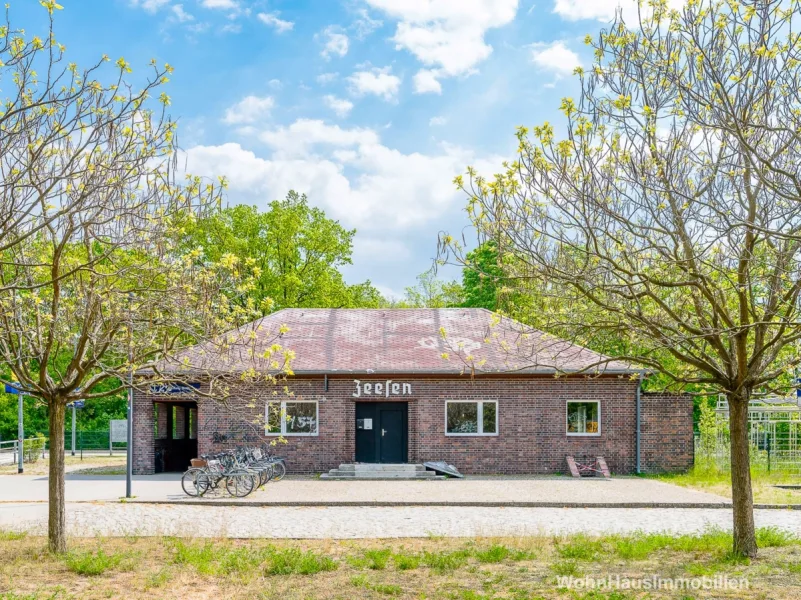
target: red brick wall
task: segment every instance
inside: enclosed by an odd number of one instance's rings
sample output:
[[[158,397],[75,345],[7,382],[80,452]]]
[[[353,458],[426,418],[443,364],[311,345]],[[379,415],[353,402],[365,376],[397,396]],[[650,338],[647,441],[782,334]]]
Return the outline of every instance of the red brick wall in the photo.
[[[642,393],[641,398],[641,470],[646,473],[674,472],[687,470],[694,462],[693,414],[693,397],[688,394],[675,395],[655,393]]]
[[[413,378],[399,376],[375,378],[360,377],[362,382],[412,382],[412,396],[391,396],[383,401],[409,401],[409,461],[446,460],[465,473],[545,474],[566,472],[565,456],[571,454],[580,459],[604,455],[613,473],[628,474],[635,472],[636,382],[624,377],[587,378],[583,377],[447,378]],[[296,398],[319,401],[319,435],[307,437],[286,436],[286,443],[276,446],[276,453],[287,457],[290,472],[322,472],[355,459],[355,403],[353,378],[330,378],[325,392],[323,379],[296,379],[288,384]],[[283,399],[280,385],[278,396],[272,396],[273,388],[260,384],[239,384],[227,407],[206,400],[198,408],[198,433],[199,455],[234,446],[277,439],[263,434],[264,402]],[[653,402],[650,395],[643,395],[643,433],[649,436],[643,443],[643,470],[669,470],[687,468],[693,460],[687,455],[686,440],[692,450],[692,402],[686,403],[683,397],[659,396],[665,400]],[[445,400],[497,400],[499,436],[455,437],[445,435]],[[597,437],[570,437],[565,434],[566,400],[601,400],[601,434]],[[152,472],[153,425],[152,420],[152,397],[137,393],[135,419],[136,450],[135,469],[138,474]],[[664,440],[654,424],[668,420],[671,424]],[[365,401],[380,401],[377,397],[361,398]],[[150,423],[138,420],[149,414]]]

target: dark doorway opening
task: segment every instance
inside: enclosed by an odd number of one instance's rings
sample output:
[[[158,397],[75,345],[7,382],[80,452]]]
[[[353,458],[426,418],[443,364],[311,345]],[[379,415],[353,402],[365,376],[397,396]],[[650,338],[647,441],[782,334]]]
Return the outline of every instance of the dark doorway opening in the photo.
[[[408,459],[408,403],[400,402],[358,402],[356,406],[356,434],[355,438],[356,448],[356,461],[367,463],[406,463]]]
[[[196,402],[154,402],[154,446],[155,472],[183,472],[189,467],[191,459],[197,457],[198,446],[197,435],[197,424],[198,408]]]

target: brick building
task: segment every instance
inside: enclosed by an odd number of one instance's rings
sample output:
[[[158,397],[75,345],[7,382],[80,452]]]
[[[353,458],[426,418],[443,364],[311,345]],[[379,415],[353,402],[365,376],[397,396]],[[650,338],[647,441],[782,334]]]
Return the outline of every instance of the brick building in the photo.
[[[614,474],[684,470],[693,462],[692,403],[691,396],[640,393],[641,370],[479,309],[286,309],[250,325],[255,352],[241,350],[222,365],[204,365],[190,385],[142,385],[134,396],[134,470],[139,474],[184,469],[190,457],[238,445],[278,439],[287,441],[278,448],[292,472],[322,472],[350,462],[413,463],[444,459],[466,473],[548,474],[566,472],[566,455],[582,458],[604,455]],[[276,342],[295,352],[291,377],[278,384],[243,381],[239,374],[254,367],[254,356]],[[211,377],[224,377],[229,395],[225,403],[197,399],[194,390],[207,388]],[[200,353],[188,352],[188,363],[195,364]]]

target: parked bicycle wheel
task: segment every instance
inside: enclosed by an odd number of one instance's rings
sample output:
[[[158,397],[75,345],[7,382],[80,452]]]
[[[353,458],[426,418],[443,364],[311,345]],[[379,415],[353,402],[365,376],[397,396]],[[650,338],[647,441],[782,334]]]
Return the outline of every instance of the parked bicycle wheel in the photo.
[[[226,477],[226,490],[231,496],[240,497],[244,497],[252,493],[256,486],[256,477],[248,473],[243,472],[230,474]]]
[[[194,497],[203,495],[209,486],[209,478],[203,469],[197,468],[190,468],[182,476],[181,484],[184,492],[188,495]]]
[[[270,479],[270,476],[268,470],[264,469],[260,469],[262,470],[259,470],[259,487],[263,487]]]
[[[272,467],[273,473],[272,479],[275,481],[281,481],[286,473],[286,469],[284,464],[281,460],[277,462],[273,463]]]

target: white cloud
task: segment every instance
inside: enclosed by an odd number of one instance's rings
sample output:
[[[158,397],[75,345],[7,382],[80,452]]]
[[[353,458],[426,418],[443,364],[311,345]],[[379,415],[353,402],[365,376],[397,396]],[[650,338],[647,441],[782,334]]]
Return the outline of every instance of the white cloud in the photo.
[[[383,21],[372,18],[367,10],[362,8],[357,11],[359,18],[352,24],[352,28],[355,29],[357,38],[362,39],[366,37],[374,31],[383,25]]]
[[[324,85],[328,84],[332,82],[338,78],[339,74],[335,72],[327,72],[329,73],[324,73],[317,76],[316,80],[319,84]]]
[[[393,288],[373,282],[373,285],[383,297],[389,300],[394,300],[399,301],[404,299],[405,295],[404,293],[395,291]]]
[[[437,79],[437,71],[424,69],[422,69],[416,73],[413,80],[415,93],[420,94],[429,93],[442,94],[442,87],[440,83]]]
[[[432,126],[442,126],[446,124],[447,124],[448,120],[446,117],[442,116],[434,116],[436,117],[432,117],[429,121],[429,125]]]
[[[409,50],[425,65],[431,69],[427,77],[439,78],[470,74],[476,66],[492,53],[492,47],[485,42],[484,36],[489,29],[501,27],[513,21],[517,11],[519,0],[366,0],[369,5],[384,12],[399,21],[393,40],[396,44],[396,48]],[[433,86],[429,80],[428,89],[433,90]]]
[[[354,107],[353,103],[346,99],[339,98],[333,95],[324,95],[324,101],[328,107],[332,109],[339,117],[346,117]]]
[[[187,22],[194,20],[193,16],[185,11],[182,4],[177,4],[172,6],[172,11],[174,16],[177,21],[182,23]]]
[[[364,231],[385,232],[399,227],[406,228],[418,226],[438,217],[464,200],[451,184],[453,176],[463,172],[466,165],[473,164],[481,172],[496,172],[502,159],[481,160],[466,149],[443,144],[439,152],[431,154],[405,154],[382,144],[377,131],[361,128],[345,129],[319,121],[299,120],[289,126],[263,131],[260,137],[273,150],[263,158],[233,142],[218,146],[197,146],[185,152],[187,171],[204,176],[225,175],[229,181],[229,197],[231,201],[265,205],[270,200],[283,197],[290,188],[308,194],[312,202],[325,209],[329,215]]]
[[[397,94],[400,88],[401,78],[391,74],[391,67],[374,68],[369,71],[358,71],[353,73],[348,79],[353,93],[357,95],[365,95],[369,94],[373,95],[380,96],[386,100],[392,100]]]
[[[294,26],[294,22],[283,20],[278,17],[278,13],[258,13],[257,16],[258,20],[270,27],[274,28],[278,33],[282,33],[286,31],[292,30]]]
[[[615,12],[618,8],[622,8],[624,20],[629,24],[636,22],[638,15],[637,0],[555,0],[553,12],[568,20],[574,21],[588,19],[595,19],[601,21],[611,21],[615,16]],[[668,0],[668,4],[671,8],[680,9],[684,4],[686,0]]]
[[[226,110],[223,120],[226,124],[237,125],[251,124],[267,117],[274,105],[274,99],[271,97],[259,97],[251,95],[244,98],[239,102]]]
[[[272,79],[268,81],[268,86],[273,89],[279,90],[283,88],[283,83],[278,79]]]
[[[557,41],[547,45],[539,44],[532,46],[531,61],[540,67],[563,75],[572,73],[576,67],[581,65],[578,55],[567,47],[563,41]]]
[[[209,28],[209,23],[191,23],[186,26],[186,28],[190,33],[199,34],[205,33]]]
[[[323,49],[321,54],[326,60],[330,59],[332,55],[342,57],[347,54],[349,47],[349,39],[347,35],[338,31],[335,26],[329,26],[321,33],[325,40]]]
[[[236,0],[201,0],[201,5],[206,8],[215,9],[236,9],[240,6]]]
[[[270,130],[266,130],[260,135],[260,139],[283,155],[294,156],[302,156],[307,154],[314,148],[320,146],[336,148],[347,148],[355,146],[375,145],[379,143],[379,138],[374,130],[363,128],[356,128],[344,129],[336,125],[326,125],[322,120],[298,119],[288,127],[280,127]]]
[[[135,7],[139,7],[146,11],[150,13],[154,13],[166,5],[169,4],[170,0],[131,0],[131,5]]]

